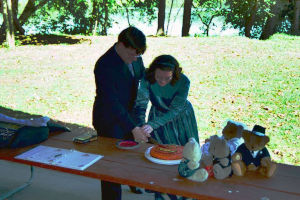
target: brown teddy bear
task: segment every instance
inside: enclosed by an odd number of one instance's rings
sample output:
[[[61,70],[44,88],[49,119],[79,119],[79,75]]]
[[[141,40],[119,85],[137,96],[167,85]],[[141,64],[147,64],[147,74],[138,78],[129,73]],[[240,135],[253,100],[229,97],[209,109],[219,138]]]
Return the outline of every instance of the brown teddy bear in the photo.
[[[246,129],[247,127],[246,125],[240,122],[232,121],[234,120],[229,120],[226,125],[223,129],[222,132],[222,136],[227,142],[229,146],[231,154],[232,155],[234,154],[236,150],[244,141],[242,137],[242,131]]]
[[[270,156],[269,152],[265,146],[270,141],[269,137],[265,135],[265,128],[259,125],[255,125],[252,131],[247,130],[243,130],[242,134],[243,140],[244,138],[244,143],[240,145],[232,157],[232,169],[234,174],[238,176],[243,176],[246,171],[259,171],[263,176],[271,177],[274,173],[276,169],[276,163],[272,162]]]
[[[231,120],[228,120],[222,131],[222,136],[220,137],[224,139],[227,141],[228,147],[229,145],[231,155],[233,155],[239,145],[241,145],[244,141],[242,137],[242,131],[247,128],[245,124]],[[209,154],[209,151],[210,139],[206,139],[204,144],[201,146],[201,150],[202,154]]]
[[[239,122],[236,122],[232,120],[228,120],[226,125],[223,129],[222,132],[223,137],[228,141],[234,138],[241,138],[242,136],[242,132],[246,127],[245,125]]]
[[[208,153],[202,155],[201,162],[201,166],[206,169],[209,173],[210,176],[213,176],[217,179],[224,179],[232,175],[231,162],[231,156],[229,147],[226,140],[223,138],[216,135],[214,135],[210,137],[210,143]]]

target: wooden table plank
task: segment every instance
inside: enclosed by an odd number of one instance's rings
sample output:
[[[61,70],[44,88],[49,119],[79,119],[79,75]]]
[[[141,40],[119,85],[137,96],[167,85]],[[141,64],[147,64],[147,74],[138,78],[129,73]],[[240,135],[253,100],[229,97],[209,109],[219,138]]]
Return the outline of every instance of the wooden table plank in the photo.
[[[112,162],[105,160],[100,160],[85,171],[80,171],[38,163],[27,161],[21,162],[21,163],[58,171],[80,175],[123,184],[128,185],[132,185],[157,191],[176,194],[178,195],[201,199],[260,199],[264,197],[271,199],[299,199],[299,196],[266,189],[262,188],[258,188],[250,185],[241,185],[232,183],[224,180],[222,181],[211,179],[203,183],[198,183],[179,177],[177,173],[171,172],[162,172],[156,169],[149,169],[145,170],[141,168],[130,165],[123,165],[122,163]],[[249,197],[250,193],[252,197]]]
[[[272,178],[266,178],[261,176],[256,173],[249,173],[244,177],[238,177],[234,176],[224,180],[217,180],[213,178],[209,178],[205,183],[199,183],[190,181],[179,176],[177,170],[177,166],[171,166],[155,164],[147,160],[144,156],[144,152],[151,145],[147,144],[142,144],[139,148],[131,150],[126,150],[118,149],[115,145],[117,139],[105,138],[98,138],[98,140],[85,144],[79,144],[71,142],[72,138],[77,134],[67,133],[55,135],[41,144],[58,148],[75,149],[79,151],[104,155],[102,159],[97,162],[83,171],[75,170],[22,160],[14,159],[14,156],[32,148],[36,145],[30,147],[14,149],[0,149],[0,159],[12,161],[68,173],[124,184],[131,185],[157,191],[185,196],[193,198],[208,199],[279,199],[300,199],[299,187],[300,183],[299,172],[300,174],[300,167],[279,164],[277,172]]]
[[[228,179],[227,180],[237,184],[241,184],[250,185],[257,187],[266,188],[274,190],[283,191],[293,194],[299,194],[298,187],[300,184],[300,168],[295,166],[288,165],[278,164],[278,168],[274,176],[270,178],[266,178],[255,172],[254,173],[248,172],[244,177],[240,177],[234,176]],[[98,145],[104,148],[99,149],[106,158],[112,161],[116,161],[121,162],[127,165],[133,162],[138,166],[146,168],[153,168],[158,169],[162,171],[177,171],[177,166],[173,166],[159,165],[151,162],[147,160],[144,156],[145,149],[149,147],[149,144],[142,144],[139,148],[132,150],[121,150],[115,147],[115,140],[107,138],[102,138],[98,141],[94,142],[86,146],[84,145],[76,145],[71,148],[75,148],[78,150],[83,151],[88,148],[89,145]],[[127,159],[122,159],[125,155]],[[93,146],[91,150],[92,152]],[[100,141],[103,140],[104,142]]]

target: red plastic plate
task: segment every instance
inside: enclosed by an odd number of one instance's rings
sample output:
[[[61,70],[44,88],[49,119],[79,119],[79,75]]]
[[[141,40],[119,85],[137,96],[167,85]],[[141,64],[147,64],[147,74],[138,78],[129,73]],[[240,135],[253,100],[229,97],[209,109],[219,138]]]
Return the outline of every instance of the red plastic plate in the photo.
[[[122,141],[118,141],[116,144],[117,147],[121,149],[133,149],[139,147],[139,143],[135,141],[131,140],[120,140]]]

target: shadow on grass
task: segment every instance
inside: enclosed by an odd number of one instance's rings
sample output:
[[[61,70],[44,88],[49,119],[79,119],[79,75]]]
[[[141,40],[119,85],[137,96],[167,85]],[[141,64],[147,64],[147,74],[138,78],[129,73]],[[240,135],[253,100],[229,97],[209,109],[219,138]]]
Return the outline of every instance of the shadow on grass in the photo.
[[[17,46],[24,45],[40,45],[59,44],[79,44],[85,42],[91,43],[91,40],[74,36],[54,35],[26,35],[28,36],[22,35],[17,35],[15,36],[16,44]],[[0,35],[0,46],[1,44],[3,45],[6,39],[5,35]]]
[[[36,115],[28,113],[23,112],[21,111],[15,110],[1,106],[0,107],[0,113],[5,115],[19,119],[28,119],[32,118],[41,117],[41,115]],[[96,131],[93,129],[92,128],[76,124],[70,123],[68,123],[54,119],[51,119],[51,121],[59,124],[69,128],[71,131],[72,132],[77,134],[81,134],[89,132],[90,133],[96,134]],[[51,133],[49,136],[51,137]]]

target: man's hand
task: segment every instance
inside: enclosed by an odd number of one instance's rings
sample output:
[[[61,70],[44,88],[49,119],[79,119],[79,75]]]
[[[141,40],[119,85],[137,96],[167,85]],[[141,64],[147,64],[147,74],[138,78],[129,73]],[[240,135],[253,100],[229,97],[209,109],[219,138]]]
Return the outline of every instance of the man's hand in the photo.
[[[148,136],[146,136],[146,135],[142,129],[141,127],[136,127],[132,130],[133,136],[135,141],[140,142],[148,142]]]
[[[147,125],[143,125],[141,128],[146,136],[149,137],[151,137],[150,133],[154,130],[153,129],[150,125],[145,124]]]

